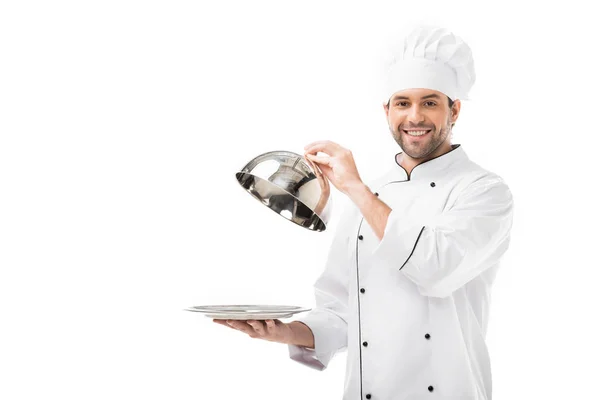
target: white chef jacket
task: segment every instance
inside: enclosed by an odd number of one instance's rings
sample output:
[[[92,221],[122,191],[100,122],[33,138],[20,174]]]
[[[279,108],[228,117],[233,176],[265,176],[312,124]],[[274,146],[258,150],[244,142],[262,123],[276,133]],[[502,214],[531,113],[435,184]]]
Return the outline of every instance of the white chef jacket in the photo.
[[[409,176],[399,163],[404,153],[398,153],[391,170],[368,186],[391,210],[381,242],[354,204],[345,208],[335,233],[324,271],[314,284],[316,307],[297,319],[313,330],[315,349],[288,344],[290,358],[315,369],[324,370],[335,354],[348,349],[343,400],[419,400],[423,399],[490,400],[492,396],[491,365],[485,340],[490,304],[490,292],[501,258],[508,248],[513,212],[513,199],[507,184],[497,175],[484,169],[470,160],[460,144],[455,144],[449,152],[417,165]]]

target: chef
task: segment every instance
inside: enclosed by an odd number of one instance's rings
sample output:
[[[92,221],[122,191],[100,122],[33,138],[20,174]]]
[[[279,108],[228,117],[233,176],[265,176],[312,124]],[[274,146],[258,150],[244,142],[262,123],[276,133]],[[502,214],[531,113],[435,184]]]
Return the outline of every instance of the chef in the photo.
[[[324,270],[315,283],[316,307],[287,325],[278,320],[256,321],[215,321],[247,333],[251,336],[288,344],[290,359],[322,371],[337,353],[348,350],[343,400],[412,400],[431,399],[490,400],[492,396],[491,364],[485,340],[491,299],[491,287],[503,256],[509,245],[513,214],[513,200],[509,188],[500,176],[483,168],[470,159],[462,145],[451,143],[452,129],[475,78],[472,55],[467,44],[447,30],[434,27],[418,27],[407,36],[389,69],[383,108],[393,137],[402,150],[389,161],[390,169],[368,184],[363,184],[350,151],[331,141],[318,141],[305,146],[305,157],[317,165],[330,182],[352,201],[340,218]]]

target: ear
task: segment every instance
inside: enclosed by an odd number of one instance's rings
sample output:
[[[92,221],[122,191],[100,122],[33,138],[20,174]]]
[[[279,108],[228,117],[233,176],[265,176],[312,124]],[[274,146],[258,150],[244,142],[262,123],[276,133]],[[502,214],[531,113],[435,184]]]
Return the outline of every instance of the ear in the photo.
[[[386,119],[389,115],[389,108],[388,104],[390,103],[385,103],[385,102],[381,105],[383,105],[383,108],[386,115]]]
[[[454,124],[456,121],[460,113],[461,106],[461,102],[458,98],[457,100],[455,100],[451,110],[451,120]]]

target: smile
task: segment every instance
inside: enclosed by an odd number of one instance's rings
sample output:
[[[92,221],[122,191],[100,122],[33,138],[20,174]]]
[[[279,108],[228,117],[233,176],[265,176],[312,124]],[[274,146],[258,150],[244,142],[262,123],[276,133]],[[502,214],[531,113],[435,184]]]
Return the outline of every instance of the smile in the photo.
[[[432,130],[414,130],[406,131],[408,130],[403,130],[405,133],[411,136],[422,136],[430,132]]]

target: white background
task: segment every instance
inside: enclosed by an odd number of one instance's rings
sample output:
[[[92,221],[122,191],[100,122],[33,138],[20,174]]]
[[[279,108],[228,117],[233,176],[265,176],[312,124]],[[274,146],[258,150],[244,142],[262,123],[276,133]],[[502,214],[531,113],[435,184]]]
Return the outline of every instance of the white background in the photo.
[[[306,143],[327,138],[351,149],[364,181],[388,168],[398,148],[388,131],[380,101],[375,90],[383,44],[406,26],[422,22],[445,25],[471,45],[478,79],[454,130],[454,143],[461,143],[471,159],[505,178],[517,203],[512,243],[494,287],[488,338],[494,381],[494,399],[595,398],[598,369],[598,210],[596,149],[598,145],[598,29],[591,10],[572,0],[559,7],[547,2],[442,2],[123,1],[2,1],[0,9],[0,399],[341,399],[346,354],[337,357],[320,373],[289,360],[286,345],[253,339],[182,308],[203,304],[265,303],[313,306],[312,284],[320,274],[341,207],[336,208],[328,231],[315,234],[287,222],[245,194],[234,179],[235,172],[256,155],[273,150],[301,151]],[[336,190],[333,205],[346,201]]]

